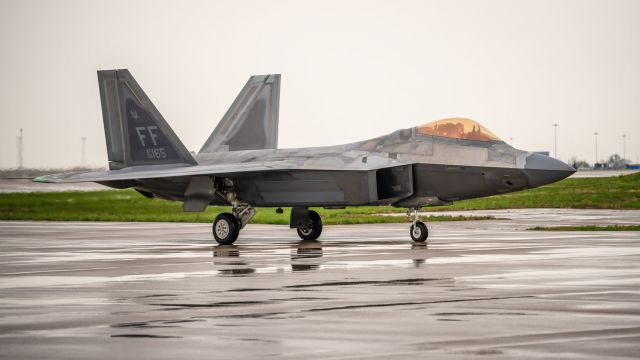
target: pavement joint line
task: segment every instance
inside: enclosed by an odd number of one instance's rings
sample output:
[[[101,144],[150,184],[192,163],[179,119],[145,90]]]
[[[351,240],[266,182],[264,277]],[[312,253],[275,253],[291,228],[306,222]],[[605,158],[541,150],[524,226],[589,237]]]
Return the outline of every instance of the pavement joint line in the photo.
[[[532,298],[536,297],[533,295],[526,295],[522,296],[493,297],[480,298],[462,299],[456,299],[432,301],[423,301],[402,302],[394,303],[372,304],[353,305],[349,305],[337,307],[319,308],[309,309],[304,311],[312,312],[323,311],[346,310],[364,308],[383,307],[387,307],[411,305],[422,305],[446,303],[471,302],[478,301],[503,300],[510,299]]]
[[[505,336],[447,341],[428,342],[427,345],[453,345],[472,348],[479,347],[473,344],[478,342],[482,343],[481,347],[509,347],[536,344],[545,343],[558,343],[570,341],[581,341],[599,339],[608,339],[624,337],[628,337],[631,335],[640,335],[640,327],[625,327],[621,328],[613,328],[592,330],[576,331],[559,332],[539,333]],[[501,341],[503,343],[493,345],[489,344],[492,339]],[[521,341],[518,340],[524,337],[537,339],[539,340]],[[615,334],[608,334],[613,331]],[[597,334],[603,334],[598,337]]]

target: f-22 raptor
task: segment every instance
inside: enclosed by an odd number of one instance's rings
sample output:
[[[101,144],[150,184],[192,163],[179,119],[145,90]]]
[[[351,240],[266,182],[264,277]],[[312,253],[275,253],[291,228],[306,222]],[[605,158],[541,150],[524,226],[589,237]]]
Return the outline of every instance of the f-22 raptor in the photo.
[[[188,151],[130,73],[125,69],[98,71],[98,76],[109,165],[109,171],[57,174],[34,179],[43,182],[95,182],[117,189],[132,188],[147,197],[183,202],[184,212],[203,212],[208,205],[231,205],[231,212],[219,214],[213,222],[213,236],[219,244],[232,244],[256,212],[256,207],[291,207],[290,225],[303,240],[316,240],[322,232],[322,219],[311,207],[337,208],[368,205],[390,205],[405,208],[413,219],[409,233],[414,242],[425,242],[428,236],[428,228],[418,217],[418,208],[449,204],[454,201],[507,193],[540,186],[568,177],[575,169],[551,157],[516,149],[500,139],[476,121],[460,118],[445,119],[394,132],[380,137],[343,145],[292,149],[277,149],[280,82],[280,74],[252,76],[197,154]]]

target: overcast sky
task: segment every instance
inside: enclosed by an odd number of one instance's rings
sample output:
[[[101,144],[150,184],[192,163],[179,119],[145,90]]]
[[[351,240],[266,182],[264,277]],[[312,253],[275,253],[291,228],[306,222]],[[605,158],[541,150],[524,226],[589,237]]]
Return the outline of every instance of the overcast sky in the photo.
[[[592,163],[595,159],[594,132],[598,131],[599,157],[622,152],[622,134],[627,134],[627,157],[640,162],[640,1],[423,1],[272,1],[87,1],[0,1],[0,168],[17,166],[17,134],[24,127],[24,166],[51,167],[78,165],[81,160],[81,137],[87,137],[87,159],[90,165],[107,166],[96,69],[128,68],[189,150],[199,149],[251,74],[282,73],[279,144],[281,148],[339,144],[370,138],[446,117],[466,117],[474,119],[521,150],[553,152],[553,123],[558,123],[558,157],[565,160],[573,154]]]

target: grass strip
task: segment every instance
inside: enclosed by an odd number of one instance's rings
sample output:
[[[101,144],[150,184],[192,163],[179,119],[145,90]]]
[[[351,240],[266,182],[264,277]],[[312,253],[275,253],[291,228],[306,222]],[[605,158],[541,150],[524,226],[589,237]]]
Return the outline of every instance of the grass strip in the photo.
[[[184,222],[209,223],[220,213],[229,211],[229,207],[211,206],[203,213],[186,213],[182,211],[182,203],[155,199],[148,199],[132,190],[112,190],[107,191],[38,193],[22,193],[0,194],[0,219],[5,220],[73,221],[111,221],[134,222]],[[411,221],[407,216],[384,216],[381,212],[395,212],[399,210],[391,207],[354,207],[343,209],[331,209],[313,208],[321,214],[324,224],[402,223]],[[262,224],[289,224],[290,208],[285,208],[283,214],[275,214],[275,208],[259,208],[251,223]],[[490,216],[455,216],[435,214],[421,218],[427,221],[453,221],[494,219]]]
[[[147,199],[131,189],[99,191],[77,192],[28,193],[0,193],[0,220],[98,221],[143,221],[166,222],[198,222],[209,223],[218,213],[230,211],[228,207],[208,207],[206,211],[201,213],[182,213],[181,203],[155,199]],[[640,209],[640,172],[630,175],[606,178],[570,178],[547,186],[514,193],[456,202],[453,205],[423,209],[429,211],[501,209],[516,208],[567,208],[590,209]],[[404,213],[405,209],[388,206],[366,206],[341,209],[313,209],[320,213],[325,224],[353,224],[399,222],[410,221],[406,216],[381,216],[381,214],[391,214]],[[288,224],[290,209],[284,208],[284,214],[276,214],[274,208],[259,208],[252,222],[262,224]],[[435,214],[425,220],[431,221],[449,221],[490,219],[492,217],[440,216]]]

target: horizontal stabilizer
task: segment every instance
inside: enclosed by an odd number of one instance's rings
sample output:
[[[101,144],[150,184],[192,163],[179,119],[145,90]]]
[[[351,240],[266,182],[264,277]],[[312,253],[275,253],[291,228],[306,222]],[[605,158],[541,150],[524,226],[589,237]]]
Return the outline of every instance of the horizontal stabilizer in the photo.
[[[251,77],[201,149],[199,153],[209,153],[225,151],[268,149],[273,149],[277,148],[279,106],[280,78],[279,73],[269,75],[257,75]]]

